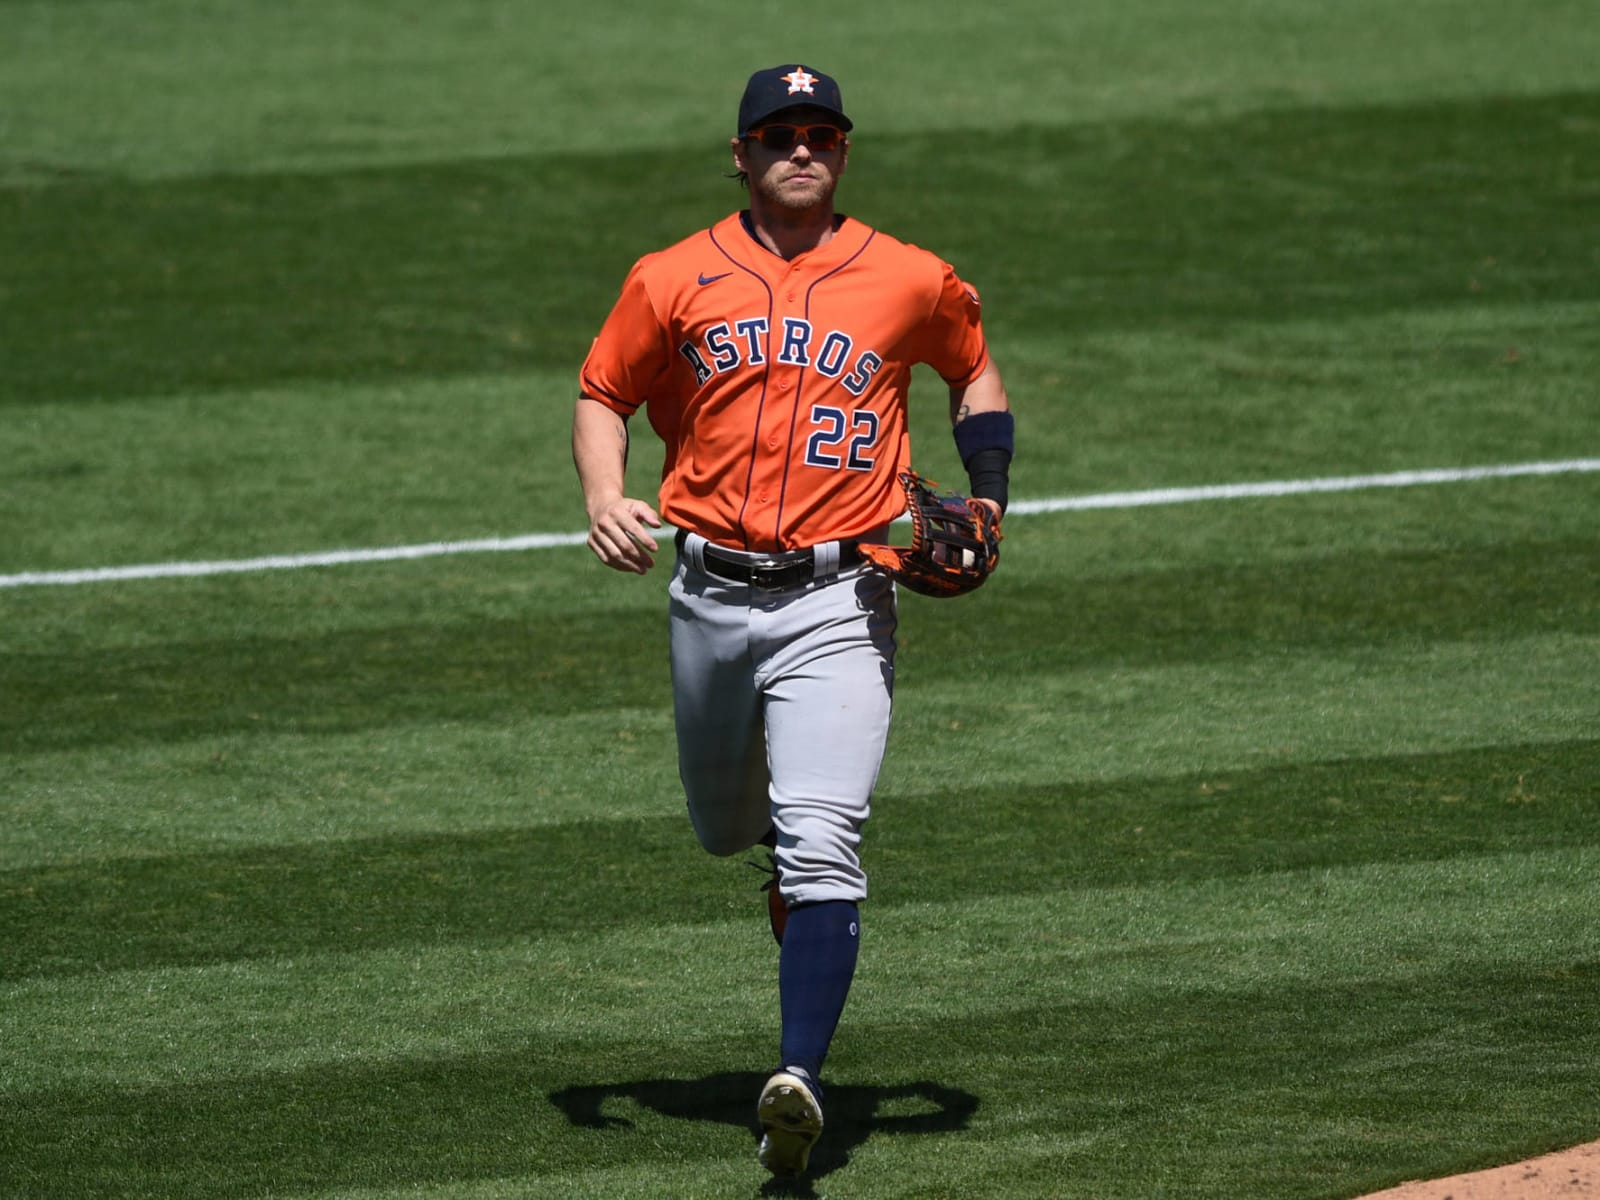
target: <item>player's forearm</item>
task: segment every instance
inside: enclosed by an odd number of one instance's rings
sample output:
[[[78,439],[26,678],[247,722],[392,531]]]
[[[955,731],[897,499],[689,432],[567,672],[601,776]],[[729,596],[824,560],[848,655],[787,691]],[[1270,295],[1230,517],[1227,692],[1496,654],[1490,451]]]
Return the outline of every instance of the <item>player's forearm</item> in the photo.
[[[600,511],[624,496],[628,440],[626,421],[607,406],[587,397],[579,397],[574,412],[572,443],[573,456],[588,513],[592,519]]]
[[[965,388],[951,388],[951,417],[957,449],[969,476],[971,496],[991,501],[1003,512],[1008,502],[1010,464],[1014,451],[1014,424],[1004,386],[997,368],[991,360],[977,378]]]
[[[977,378],[964,387],[951,387],[950,392],[950,413],[952,425],[957,425],[972,415],[983,412],[1003,412],[1009,410],[1009,402],[999,370],[992,359]]]

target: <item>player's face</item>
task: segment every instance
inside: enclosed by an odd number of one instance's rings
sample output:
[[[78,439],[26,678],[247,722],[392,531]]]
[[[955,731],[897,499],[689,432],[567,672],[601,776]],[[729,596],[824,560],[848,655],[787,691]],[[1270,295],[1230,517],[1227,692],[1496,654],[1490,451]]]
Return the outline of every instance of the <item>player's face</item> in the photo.
[[[757,201],[781,209],[799,212],[829,206],[848,157],[848,142],[824,110],[797,108],[777,113],[749,136],[732,142],[736,168],[748,176],[752,195]]]

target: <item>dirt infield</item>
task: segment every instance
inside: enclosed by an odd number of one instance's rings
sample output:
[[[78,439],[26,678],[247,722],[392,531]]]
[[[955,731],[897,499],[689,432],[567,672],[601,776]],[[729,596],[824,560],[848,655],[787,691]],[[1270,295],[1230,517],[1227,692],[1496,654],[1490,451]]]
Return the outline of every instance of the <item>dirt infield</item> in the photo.
[[[1583,1197],[1600,1197],[1600,1141],[1519,1163],[1439,1180],[1408,1182],[1361,1199],[1363,1200],[1570,1200]]]

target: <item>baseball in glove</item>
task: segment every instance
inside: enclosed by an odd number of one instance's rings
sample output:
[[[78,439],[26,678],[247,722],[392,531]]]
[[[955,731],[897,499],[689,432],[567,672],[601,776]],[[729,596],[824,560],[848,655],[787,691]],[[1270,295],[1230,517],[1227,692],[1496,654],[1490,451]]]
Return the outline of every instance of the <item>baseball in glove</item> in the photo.
[[[858,547],[864,559],[912,591],[935,597],[951,597],[974,591],[986,581],[998,562],[998,549],[1002,536],[999,518],[987,504],[971,502],[959,494],[937,494],[935,481],[926,480],[911,470],[899,474],[899,481],[906,493],[912,525],[912,545],[903,548],[863,543]]]

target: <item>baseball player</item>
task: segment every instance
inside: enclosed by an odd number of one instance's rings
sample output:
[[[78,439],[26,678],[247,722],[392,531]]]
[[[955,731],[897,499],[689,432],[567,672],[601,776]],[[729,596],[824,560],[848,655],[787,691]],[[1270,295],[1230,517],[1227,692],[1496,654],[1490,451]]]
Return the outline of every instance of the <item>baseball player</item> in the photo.
[[[1014,431],[1006,394],[981,329],[979,296],[944,261],[835,211],[835,189],[847,165],[851,126],[835,80],[802,64],[754,72],[741,98],[731,159],[750,195],[748,208],[635,263],[582,368],[573,432],[574,457],[589,519],[588,547],[609,568],[644,574],[664,548],[654,531],[674,526],[676,557],[668,589],[671,666],[680,772],[692,825],[705,850],[723,856],[771,846],[777,881],[772,903],[781,1016],[780,1059],[757,1100],[761,1163],[777,1176],[801,1173],[824,1124],[821,1071],[855,972],[866,878],[858,852],[889,729],[897,618],[895,582],[863,561],[858,544],[881,541],[907,501],[897,479],[911,462],[906,412],[913,363],[930,364],[946,382],[957,449],[970,475],[974,503],[1004,510]],[[658,507],[623,492],[630,419],[642,410],[666,449]]]

